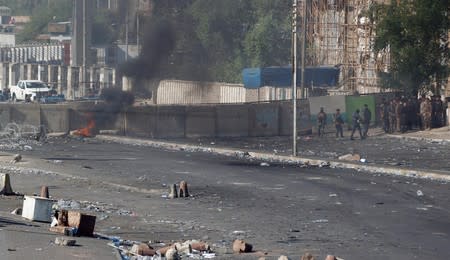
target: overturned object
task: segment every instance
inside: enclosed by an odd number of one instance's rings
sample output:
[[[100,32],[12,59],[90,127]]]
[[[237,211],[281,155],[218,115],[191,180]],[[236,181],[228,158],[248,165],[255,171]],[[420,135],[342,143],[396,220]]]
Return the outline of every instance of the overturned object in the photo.
[[[240,239],[236,239],[233,243],[233,252],[236,253],[247,253],[252,252],[253,247],[252,245],[245,242],[244,240]]]
[[[24,196],[22,215],[25,218],[34,221],[46,222],[50,223],[52,220],[52,206],[57,202],[54,200],[52,200],[35,196]]]
[[[12,189],[10,182],[10,178],[9,174],[0,174],[0,195],[13,195],[15,194]]]

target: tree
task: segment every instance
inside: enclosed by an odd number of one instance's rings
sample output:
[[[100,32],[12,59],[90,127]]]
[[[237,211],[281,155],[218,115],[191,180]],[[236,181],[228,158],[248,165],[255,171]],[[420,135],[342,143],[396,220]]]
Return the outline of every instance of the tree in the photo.
[[[45,33],[49,22],[60,22],[69,20],[72,14],[72,0],[60,0],[58,1],[53,1],[46,5],[42,5],[34,8],[33,14],[31,18],[31,22],[26,24],[23,30],[17,36],[17,42],[24,42],[33,40],[37,35],[41,33]]]
[[[448,42],[449,22],[449,0],[401,0],[399,1],[393,1],[387,5],[375,5],[372,9],[372,19],[376,26],[376,37],[374,46],[374,50],[377,52],[382,50],[389,51],[391,59],[390,70],[388,73],[382,73],[381,76],[386,87],[400,89],[415,94],[422,89],[430,88],[432,82],[438,85],[448,77],[449,69],[449,59],[450,55]]]
[[[290,64],[290,28],[291,2],[282,0],[229,0],[225,1],[209,0],[154,0],[152,23],[162,19],[171,21],[176,36],[174,49],[168,58],[169,63],[160,74],[161,76],[172,77],[190,80],[206,80],[232,82],[241,82],[242,69],[246,67],[278,66]]]

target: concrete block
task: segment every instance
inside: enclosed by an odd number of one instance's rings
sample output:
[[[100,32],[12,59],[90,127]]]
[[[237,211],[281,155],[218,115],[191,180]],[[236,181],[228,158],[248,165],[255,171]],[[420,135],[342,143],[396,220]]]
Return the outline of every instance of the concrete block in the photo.
[[[194,138],[197,137],[212,137],[216,136],[216,111],[215,107],[211,106],[186,106],[186,137]]]
[[[93,236],[93,232],[95,227],[96,216],[89,215],[74,211],[68,211],[68,223],[69,227],[73,227],[77,228],[77,235],[84,236]]]
[[[217,121],[216,119],[217,127],[217,137],[237,137],[248,136],[249,132],[249,124],[248,105],[221,105],[216,107],[217,115]]]
[[[13,189],[12,189],[10,181],[10,177],[9,174],[0,174],[0,195],[14,195]]]
[[[232,246],[234,254],[235,253],[247,253],[252,252],[253,247],[252,245],[245,242],[245,241],[241,239],[237,239],[233,242],[233,246]]]
[[[189,197],[189,195],[188,186],[186,181],[181,181],[180,183],[179,196],[182,197]]]
[[[314,256],[310,253],[305,253],[301,258],[301,260],[315,260]]]
[[[40,197],[45,198],[47,198],[48,200],[49,196],[49,191],[47,186],[42,186],[41,188]]]

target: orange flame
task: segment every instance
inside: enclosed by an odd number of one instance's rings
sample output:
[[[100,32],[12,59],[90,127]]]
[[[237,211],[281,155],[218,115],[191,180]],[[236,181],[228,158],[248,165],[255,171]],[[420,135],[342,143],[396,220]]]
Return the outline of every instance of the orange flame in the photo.
[[[78,129],[74,132],[74,135],[76,135],[84,137],[92,137],[96,134],[94,134],[95,124],[95,120],[91,118],[88,121],[87,127]]]

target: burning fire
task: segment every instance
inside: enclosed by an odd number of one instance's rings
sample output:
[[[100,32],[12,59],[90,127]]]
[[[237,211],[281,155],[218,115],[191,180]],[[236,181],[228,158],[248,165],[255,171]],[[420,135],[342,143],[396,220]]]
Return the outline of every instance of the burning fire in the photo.
[[[91,137],[95,136],[95,132],[94,134],[95,128],[95,120],[91,118],[90,118],[86,127],[78,129],[73,132],[73,135],[76,135],[84,137]]]

